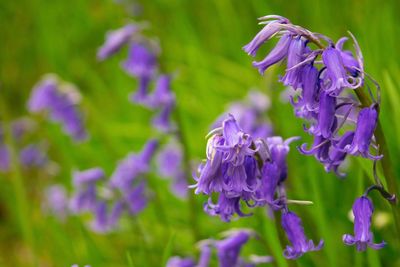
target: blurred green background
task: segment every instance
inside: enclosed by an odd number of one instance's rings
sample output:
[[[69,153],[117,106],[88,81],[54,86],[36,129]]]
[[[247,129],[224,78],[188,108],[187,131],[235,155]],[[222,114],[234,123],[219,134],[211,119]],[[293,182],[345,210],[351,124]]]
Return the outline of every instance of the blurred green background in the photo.
[[[129,5],[106,1],[2,0],[0,4],[0,119],[5,122],[27,114],[25,105],[32,87],[44,73],[52,72],[77,85],[84,97],[82,105],[91,139],[84,144],[75,144],[53,124],[43,124],[39,134],[48,139],[50,158],[60,164],[60,174],[52,178],[37,172],[26,173],[17,170],[0,176],[0,266],[64,266],[89,264],[93,267],[110,266],[162,266],[170,255],[197,255],[192,226],[189,222],[189,210],[195,209],[197,224],[196,231],[200,238],[218,237],[219,233],[232,227],[249,227],[261,234],[266,242],[252,241],[243,253],[270,254],[277,259],[271,266],[289,266],[283,257],[274,222],[266,217],[264,210],[258,209],[254,216],[227,223],[208,216],[201,209],[206,196],[197,196],[195,206],[175,198],[168,190],[168,181],[150,176],[150,185],[155,194],[151,203],[140,216],[124,221],[129,230],[105,235],[94,234],[88,230],[83,217],[70,217],[64,223],[42,214],[41,201],[44,188],[54,183],[61,183],[71,188],[71,170],[100,166],[110,175],[118,160],[133,150],[139,150],[149,136],[156,136],[149,124],[151,116],[149,111],[129,103],[128,94],[136,87],[136,83],[122,71],[119,65],[126,51],[108,61],[100,63],[95,58],[97,48],[103,43],[105,31],[121,26],[132,18]],[[273,102],[270,114],[276,133],[286,138],[295,135],[303,136],[306,142],[311,138],[303,133],[301,120],[294,117],[291,105],[279,102],[279,94],[283,88],[277,81],[278,68],[261,77],[251,65],[251,59],[240,49],[259,31],[256,18],[268,14],[279,14],[287,17],[294,23],[324,34],[336,40],[350,30],[357,38],[364,54],[366,70],[380,82],[383,96],[381,119],[389,145],[396,175],[400,177],[399,151],[400,145],[400,92],[399,44],[400,38],[400,2],[371,0],[299,1],[250,0],[246,1],[210,0],[195,1],[183,0],[148,0],[138,2],[141,11],[134,20],[150,22],[150,34],[158,37],[162,48],[161,64],[164,71],[177,74],[173,85],[182,115],[185,136],[188,141],[190,156],[194,159],[203,159],[206,142],[204,137],[211,122],[223,111],[229,102],[243,98],[250,88],[256,87],[270,95]],[[400,240],[394,230],[389,205],[375,195],[373,197],[376,209],[374,230],[376,241],[383,239],[389,244],[379,252],[369,249],[364,253],[356,253],[355,248],[343,245],[341,238],[344,233],[352,233],[353,227],[348,215],[354,199],[371,183],[371,162],[357,159],[350,162],[347,179],[341,180],[330,174],[326,174],[314,158],[300,155],[293,146],[289,159],[289,176],[288,193],[290,198],[312,200],[315,205],[292,208],[303,218],[307,235],[314,240],[325,239],[325,246],[323,250],[305,255],[291,266],[400,266]]]

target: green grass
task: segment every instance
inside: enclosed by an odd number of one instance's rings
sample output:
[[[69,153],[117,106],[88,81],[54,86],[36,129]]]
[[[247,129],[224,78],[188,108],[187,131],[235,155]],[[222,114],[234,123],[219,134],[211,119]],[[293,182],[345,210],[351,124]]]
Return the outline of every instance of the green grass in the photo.
[[[255,216],[224,224],[217,218],[211,218],[202,211],[203,196],[196,197],[195,208],[177,199],[168,190],[168,181],[149,176],[151,188],[158,195],[138,218],[123,220],[123,231],[105,235],[91,233],[85,226],[87,218],[73,217],[62,223],[41,213],[41,199],[44,187],[57,182],[71,187],[71,170],[102,166],[109,175],[118,160],[133,150],[138,150],[149,136],[157,136],[148,124],[152,113],[128,102],[127,97],[137,83],[122,72],[119,65],[124,53],[106,62],[100,63],[95,60],[96,49],[102,42],[106,31],[123,25],[129,18],[123,6],[109,1],[71,1],[22,0],[0,2],[0,83],[1,121],[7,121],[27,114],[25,103],[32,87],[44,73],[52,72],[77,85],[85,98],[82,104],[91,138],[86,144],[75,144],[61,132],[58,126],[42,122],[39,135],[48,139],[50,158],[60,165],[60,174],[52,179],[39,172],[24,173],[15,165],[11,173],[0,175],[0,266],[69,266],[75,263],[98,266],[160,266],[171,255],[197,255],[190,222],[190,209],[195,209],[200,238],[217,237],[219,233],[232,227],[252,227],[264,238],[266,245],[253,241],[245,252],[277,256],[276,266],[289,266],[280,254],[281,250],[275,224],[266,217],[263,211],[257,211]],[[198,159],[204,157],[205,137],[209,125],[224,109],[229,102],[242,98],[250,88],[257,87],[271,96],[274,104],[269,114],[277,134],[286,137],[298,135],[308,142],[311,138],[303,133],[301,120],[294,117],[290,106],[279,101],[279,94],[283,88],[277,81],[277,71],[262,78],[251,66],[251,60],[241,49],[259,29],[256,18],[268,14],[285,15],[295,23],[337,39],[349,30],[357,37],[364,54],[366,70],[380,82],[382,89],[382,106],[381,121],[387,138],[396,176],[400,177],[400,156],[399,67],[400,6],[398,1],[361,0],[357,1],[268,1],[264,0],[230,1],[149,0],[141,2],[143,12],[137,19],[150,21],[149,35],[158,37],[162,48],[161,65],[164,71],[177,74],[174,83],[191,158]],[[322,251],[308,254],[296,262],[296,266],[400,266],[399,242],[396,238],[393,222],[374,230],[376,240],[386,239],[389,246],[378,252],[357,253],[354,247],[345,247],[341,241],[341,236],[352,231],[352,224],[347,216],[354,200],[370,182],[370,162],[363,160],[352,160],[349,165],[347,179],[341,180],[330,174],[326,174],[314,158],[300,155],[293,146],[289,159],[289,178],[288,193],[290,198],[312,200],[315,205],[293,208],[303,218],[307,234],[315,240],[324,239],[326,246]],[[390,207],[377,196],[373,195],[376,211],[390,213]]]

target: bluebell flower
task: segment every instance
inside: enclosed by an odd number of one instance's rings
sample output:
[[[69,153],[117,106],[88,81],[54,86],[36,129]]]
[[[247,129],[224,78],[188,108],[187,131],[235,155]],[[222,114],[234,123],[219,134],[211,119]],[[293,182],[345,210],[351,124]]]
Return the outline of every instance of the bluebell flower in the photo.
[[[356,128],[355,132],[354,137],[351,144],[346,145],[343,149],[346,152],[353,155],[360,155],[367,158],[374,159],[379,159],[383,157],[380,155],[376,156],[372,155],[369,151],[370,146],[377,123],[378,117],[378,113],[376,109],[375,105],[370,106],[372,107],[362,108],[358,116]]]
[[[339,176],[343,176],[344,174],[338,172],[338,168],[344,160],[347,154],[347,153],[342,150],[348,145],[351,144],[354,138],[354,132],[352,131],[348,131],[334,144],[329,153],[329,158],[330,159],[325,162],[325,170],[328,172],[332,170]]]
[[[233,267],[237,266],[240,261],[240,252],[243,246],[248,242],[250,235],[249,231],[238,231],[233,233],[225,239],[214,243],[217,250],[218,261],[220,267]]]
[[[123,189],[129,187],[135,179],[137,177],[148,172],[150,166],[150,162],[153,157],[158,146],[158,141],[154,139],[150,139],[146,144],[140,153],[136,154],[131,152],[126,158],[121,161],[111,176],[110,181],[111,187],[116,188]]]
[[[306,48],[307,41],[300,36],[297,37],[293,38],[291,42],[288,50],[287,61],[287,70],[285,76],[281,80],[284,85],[290,86],[294,89],[299,89],[302,85],[302,67],[295,67],[306,59],[307,46]]]
[[[321,135],[315,135],[314,138],[314,142],[311,148],[307,150],[306,147],[307,144],[302,144],[298,149],[302,154],[307,155],[314,155],[317,160],[324,163],[325,162],[329,161],[330,157],[329,153],[331,146],[331,141],[328,139],[323,138]]]
[[[161,110],[153,117],[152,122],[153,127],[163,132],[170,132],[174,129],[174,125],[171,119],[171,117],[173,110],[175,106],[175,103],[169,103],[161,108]]]
[[[172,179],[172,184],[171,189],[178,197],[185,198],[187,194],[188,189],[188,185],[185,173],[184,173],[182,164],[182,148],[175,142],[169,142],[159,153],[157,157],[157,162],[158,172],[161,177],[166,177]]]
[[[383,248],[386,244],[383,240],[381,243],[373,243],[373,235],[370,230],[371,224],[371,220],[374,209],[373,205],[370,199],[365,196],[356,199],[353,205],[354,223],[354,236],[347,234],[343,235],[343,242],[347,245],[356,245],[358,251],[364,251],[368,246],[374,249],[379,249]]]
[[[45,198],[43,205],[46,211],[49,212],[57,217],[61,219],[63,219],[67,216],[68,212],[68,198],[67,193],[64,186],[60,185],[53,185],[47,188],[46,188],[44,196]]]
[[[252,214],[246,214],[241,210],[240,197],[233,197],[229,198],[227,197],[223,194],[219,194],[218,200],[217,203],[213,204],[211,198],[209,198],[208,202],[204,204],[204,211],[208,214],[212,216],[218,216],[220,217],[222,221],[229,222],[233,216],[233,215],[237,214],[241,217],[243,217],[251,215]]]
[[[355,89],[361,85],[361,81],[354,78],[346,72],[345,66],[343,62],[343,59],[341,55],[341,51],[339,51],[333,47],[329,47],[323,51],[322,56],[322,60],[326,67],[326,77],[329,82],[326,86],[325,91],[331,95],[336,96],[340,94],[344,88],[350,88]]]
[[[265,203],[269,205],[273,208],[279,208],[276,204],[274,196],[278,185],[280,180],[280,174],[278,166],[275,162],[266,162],[262,168],[261,179],[260,187],[257,189],[256,194],[257,202],[261,205],[265,205]]]
[[[283,140],[282,137],[278,136],[273,136],[275,137],[271,137],[267,138],[266,142],[269,148],[271,156],[272,161],[276,163],[278,167],[279,171],[280,182],[284,181],[287,177],[287,160],[286,162],[287,155],[290,150],[290,146],[289,148],[290,143],[294,141],[299,139],[299,137],[294,137],[286,139],[288,140]]]
[[[121,49],[124,45],[128,43],[134,34],[138,32],[138,28],[136,25],[132,24],[128,24],[123,27],[119,29],[108,32],[107,32],[106,36],[106,40],[104,44],[100,47],[97,53],[97,57],[99,60],[103,60],[108,58],[113,55]]]
[[[94,168],[83,171],[75,171],[73,174],[73,182],[76,191],[70,201],[70,208],[72,212],[77,213],[84,211],[91,211],[96,208],[97,198],[97,194],[96,183],[100,180],[104,179],[105,177],[104,171],[100,168]]]
[[[347,37],[343,37],[339,39],[335,45],[335,47],[340,53],[344,67],[353,76],[357,76],[361,68],[359,60],[356,59],[351,51],[347,50],[344,50],[343,47],[344,43],[349,39]]]
[[[263,60],[258,62],[254,61],[253,64],[254,67],[258,68],[258,69],[261,75],[262,74],[271,66],[281,61],[287,57],[288,50],[292,39],[291,35],[287,34],[284,34],[280,39],[276,45],[271,51]]]
[[[130,45],[128,57],[122,66],[125,71],[131,75],[137,78],[147,77],[148,78],[152,78],[157,70],[157,61],[156,52],[152,51],[150,47],[140,43],[133,43]]]
[[[76,140],[82,140],[86,138],[87,134],[83,124],[82,117],[77,107],[77,105],[80,99],[80,94],[74,87],[66,85],[61,85],[57,78],[53,76],[47,76],[37,85],[33,88],[28,104],[28,109],[32,112],[37,113],[35,112],[47,111],[53,121],[60,122],[63,126],[64,131]]]
[[[48,159],[46,155],[43,150],[42,150],[38,144],[30,144],[23,148],[20,152],[20,161],[23,166],[28,167],[40,167],[45,165],[48,161]]]
[[[307,240],[306,235],[305,237],[304,231],[301,220],[295,213],[289,211],[282,213],[282,226],[286,233],[287,237],[291,244],[291,246],[288,245],[284,251],[284,256],[288,259],[295,259],[302,256],[305,252],[312,251],[320,250],[324,244],[323,240],[320,240],[319,245],[315,246],[313,240]]]
[[[335,115],[336,109],[336,98],[329,95],[327,92],[323,91],[320,95],[319,101],[318,116],[317,124],[312,126],[308,131],[314,135],[320,135],[324,138],[328,138],[332,137],[332,135],[336,127],[337,120]]]

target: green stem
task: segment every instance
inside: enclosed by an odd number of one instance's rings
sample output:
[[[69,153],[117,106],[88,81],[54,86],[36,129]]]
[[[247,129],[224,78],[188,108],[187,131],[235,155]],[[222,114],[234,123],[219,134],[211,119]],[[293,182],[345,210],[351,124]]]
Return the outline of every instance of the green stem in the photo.
[[[184,134],[184,130],[181,116],[180,111],[176,104],[175,111],[177,127],[176,135],[182,146],[183,153],[183,168],[187,182],[190,184],[194,181],[191,179],[192,175],[189,150],[188,144]],[[198,229],[198,223],[196,213],[196,202],[195,195],[191,192],[188,193],[189,203],[189,221],[190,219],[192,233],[195,241],[200,240],[200,235]]]
[[[389,193],[394,194],[399,197],[397,184],[390,158],[390,156],[387,144],[381,124],[378,119],[378,123],[375,132],[376,141],[379,147],[380,151],[384,156],[380,161],[383,171]],[[392,205],[392,211],[394,218],[395,225],[397,232],[398,236],[400,236],[400,208],[395,201]],[[362,89],[363,88],[357,88],[355,92],[360,101],[363,107],[367,107],[371,105],[372,101]]]

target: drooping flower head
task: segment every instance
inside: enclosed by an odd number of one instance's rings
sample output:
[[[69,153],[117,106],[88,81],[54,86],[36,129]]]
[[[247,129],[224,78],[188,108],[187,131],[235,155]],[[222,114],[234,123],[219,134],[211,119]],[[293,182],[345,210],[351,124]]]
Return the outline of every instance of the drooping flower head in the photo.
[[[35,113],[43,111],[47,111],[51,119],[52,120],[61,123],[65,132],[76,140],[82,140],[86,138],[87,134],[83,124],[82,117],[77,107],[77,105],[82,97],[74,86],[66,83],[61,83],[57,77],[49,75],[42,79],[37,86],[36,85],[32,91],[28,104],[29,111]]]
[[[371,109],[362,109],[359,117],[356,121],[356,132],[351,144],[346,144],[339,149],[335,148],[338,144],[338,134],[342,127],[353,124],[347,113],[343,114],[341,107],[350,106],[350,112],[361,105],[353,98],[348,95],[356,89],[361,90],[364,83],[364,76],[363,57],[355,37],[350,33],[354,44],[355,54],[343,47],[348,38],[341,38],[336,44],[329,38],[320,34],[316,34],[300,26],[292,24],[289,20],[279,16],[272,15],[260,18],[265,26],[244,49],[249,55],[254,56],[262,44],[277,35],[279,40],[275,47],[268,53],[264,59],[253,64],[262,74],[271,66],[287,59],[285,74],[280,80],[284,85],[293,87],[293,92],[290,98],[295,110],[295,115],[310,121],[311,127],[306,131],[314,136],[314,144],[310,150],[306,150],[304,145],[299,149],[302,153],[315,156],[325,167],[325,171],[333,171],[340,175],[343,175],[337,171],[344,158],[347,154],[358,155],[372,159],[379,159],[381,156],[372,156],[369,152],[373,130],[376,126],[377,112]],[[297,101],[295,93],[296,89],[302,89]],[[349,140],[349,135],[339,145]],[[316,49],[310,44],[317,45]],[[339,154],[339,150],[345,153]]]
[[[302,224],[301,219],[294,213],[289,211],[282,213],[282,226],[286,233],[287,237],[291,244],[291,246],[287,246],[284,252],[284,256],[289,259],[295,259],[301,256],[305,253],[309,251],[313,251],[320,250],[324,244],[322,239],[316,247],[313,241],[306,238]]]
[[[370,199],[365,196],[356,199],[353,205],[354,223],[354,236],[347,234],[343,235],[343,242],[347,245],[356,245],[357,251],[362,251],[366,250],[367,246],[375,249],[379,249],[383,248],[386,244],[386,242],[376,243],[373,242],[373,235],[370,230],[371,224],[371,220],[374,209],[373,205]]]

